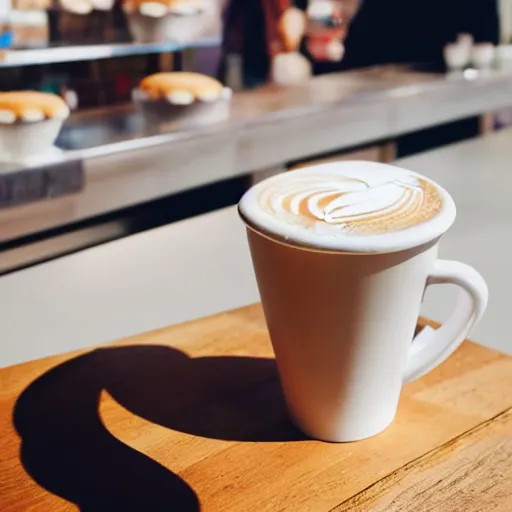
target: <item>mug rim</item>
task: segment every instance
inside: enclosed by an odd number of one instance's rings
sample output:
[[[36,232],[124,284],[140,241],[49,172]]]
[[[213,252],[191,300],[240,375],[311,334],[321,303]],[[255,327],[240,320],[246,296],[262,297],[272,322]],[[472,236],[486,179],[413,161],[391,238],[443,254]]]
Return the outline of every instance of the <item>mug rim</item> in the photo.
[[[442,233],[438,236],[424,242],[420,244],[409,247],[393,250],[374,252],[349,251],[345,250],[327,249],[320,247],[316,247],[309,245],[296,243],[274,234],[268,231],[263,230],[250,223],[244,216],[238,207],[237,208],[238,214],[245,226],[247,230],[252,232],[272,242],[294,249],[309,252],[332,255],[375,256],[395,253],[409,251],[424,246],[430,247],[439,241],[442,236]]]
[[[295,247],[299,247],[320,252],[349,253],[360,254],[376,254],[396,252],[420,246],[440,237],[450,228],[456,218],[456,207],[451,195],[437,183],[427,177],[413,171],[405,170],[412,175],[426,181],[434,186],[441,196],[443,203],[442,210],[429,220],[399,231],[385,233],[356,236],[315,236],[310,230],[287,224],[287,234],[282,234],[282,223],[271,214],[263,210],[258,210],[256,214],[251,214],[251,209],[255,212],[254,205],[257,200],[256,196],[264,185],[279,179],[282,174],[271,177],[258,183],[245,192],[238,205],[238,213],[247,227],[273,240]],[[379,169],[404,169],[397,166],[382,163],[358,161],[343,161],[304,167],[290,172],[306,175],[311,172],[334,171],[341,168],[348,168],[352,169],[356,166]]]

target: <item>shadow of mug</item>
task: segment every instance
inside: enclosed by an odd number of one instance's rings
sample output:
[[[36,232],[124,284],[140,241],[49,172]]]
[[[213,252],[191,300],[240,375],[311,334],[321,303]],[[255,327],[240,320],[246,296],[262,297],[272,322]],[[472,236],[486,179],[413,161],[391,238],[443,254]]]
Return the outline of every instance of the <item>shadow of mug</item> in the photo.
[[[14,407],[13,422],[22,442],[20,456],[26,470],[36,482],[49,491],[77,505],[81,511],[196,511],[200,509],[199,499],[193,489],[179,476],[143,454],[124,444],[107,431],[98,414],[100,394],[105,390],[122,406],[134,414],[163,427],[202,437],[238,441],[291,441],[305,438],[288,420],[273,359],[241,357],[219,357],[189,358],[184,352],[168,347],[147,345],[100,349],[61,364],[38,378],[23,391]]]

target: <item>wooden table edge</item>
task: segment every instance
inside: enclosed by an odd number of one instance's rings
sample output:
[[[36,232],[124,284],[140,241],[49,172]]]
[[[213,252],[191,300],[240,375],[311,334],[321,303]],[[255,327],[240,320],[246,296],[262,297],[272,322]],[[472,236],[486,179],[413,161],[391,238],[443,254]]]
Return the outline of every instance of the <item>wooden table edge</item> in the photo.
[[[491,418],[487,418],[465,431],[458,434],[434,448],[411,460],[378,479],[370,485],[347,499],[330,508],[330,512],[366,512],[367,508],[361,508],[378,501],[398,482],[402,482],[413,473],[423,474],[427,468],[451,456],[452,452],[467,443],[473,443],[474,439],[495,425],[503,423],[510,427],[512,433],[512,406],[506,408]],[[103,347],[136,344],[140,339],[148,334],[154,334],[165,331],[170,328],[181,326],[192,326],[197,323],[225,315],[234,315],[247,313],[252,314],[261,306],[257,303],[251,305],[193,320],[172,326],[156,329],[147,333],[131,336],[118,340],[48,357],[41,360],[30,361],[9,367],[0,369],[0,374],[5,371],[15,371],[16,368],[37,363],[44,360],[52,362],[52,367],[58,366],[63,362]],[[421,316],[418,320],[418,328],[429,326],[434,328],[438,327],[439,323]],[[470,344],[479,344],[469,340],[465,340],[463,346]],[[498,355],[500,353],[492,349],[485,349]],[[477,509],[466,509],[469,512]],[[510,495],[512,500],[512,485]],[[511,443],[511,456],[512,454],[512,441]],[[510,473],[512,482],[512,469]],[[388,511],[394,512],[395,508]],[[503,510],[508,512],[508,509],[498,509]]]

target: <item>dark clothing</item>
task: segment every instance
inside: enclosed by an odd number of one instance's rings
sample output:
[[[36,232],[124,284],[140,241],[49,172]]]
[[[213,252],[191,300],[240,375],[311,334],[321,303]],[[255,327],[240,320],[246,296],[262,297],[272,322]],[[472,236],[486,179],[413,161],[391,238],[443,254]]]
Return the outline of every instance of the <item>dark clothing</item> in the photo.
[[[345,70],[389,63],[416,63],[432,70],[444,70],[443,48],[445,44],[455,41],[459,33],[470,33],[476,42],[490,42],[497,43],[499,39],[499,22],[497,0],[434,0],[419,2],[412,0],[363,0],[361,9],[351,23],[345,43],[346,54],[340,63],[316,63],[315,68],[316,73]],[[405,135],[397,139],[397,156],[405,156],[469,138],[477,135],[479,126],[478,118],[471,118]]]
[[[345,43],[346,52],[343,60],[338,63],[317,63],[316,68],[317,72],[322,72],[358,68],[373,65],[392,63],[416,63],[428,65],[435,69],[443,69],[443,48],[446,43],[455,41],[459,32],[472,34],[476,42],[490,42],[497,43],[499,38],[499,25],[497,0],[432,0],[419,2],[414,0],[362,0],[361,8],[350,25]]]
[[[426,65],[433,69],[443,69],[443,45],[456,40],[457,34],[465,32],[472,34],[476,42],[499,42],[499,25],[497,0],[432,0],[419,2],[415,0],[362,0],[361,7],[349,26],[348,35],[345,41],[346,52],[343,61],[334,63],[328,62],[315,63],[315,72],[321,73],[389,63],[417,63]],[[257,85],[265,81],[268,75],[269,63],[264,7],[277,6],[279,0],[231,0],[226,10],[224,37],[224,53],[234,52],[243,54],[244,77],[247,86]],[[295,0],[292,4],[304,9],[308,6],[305,0]]]
[[[244,87],[254,87],[260,85],[266,81],[270,67],[270,58],[268,53],[267,34],[263,4],[263,0],[230,0],[225,11],[222,55],[219,73],[220,80],[225,80],[225,57],[233,52],[242,56],[243,76]]]
[[[345,56],[341,62],[314,62],[315,74],[392,63],[419,64],[430,70],[444,70],[443,49],[445,44],[455,41],[459,33],[470,33],[477,42],[499,42],[499,25],[497,0],[432,0],[419,2],[415,0],[363,0],[360,9],[350,24],[345,42]],[[242,52],[245,86],[255,86],[264,83],[268,77],[269,61],[267,50],[265,18],[263,4],[269,5],[279,0],[231,0],[225,27],[225,51]],[[403,136],[398,139],[398,155],[402,156],[477,135],[478,131],[478,118],[473,118]],[[302,5],[294,4],[305,9],[307,5],[301,0]]]

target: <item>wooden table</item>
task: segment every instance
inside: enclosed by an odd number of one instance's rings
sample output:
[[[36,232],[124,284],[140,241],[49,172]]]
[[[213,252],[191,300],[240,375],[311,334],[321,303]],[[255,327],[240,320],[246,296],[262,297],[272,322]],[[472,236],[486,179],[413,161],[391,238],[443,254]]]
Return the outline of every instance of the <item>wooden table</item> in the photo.
[[[99,349],[40,360],[0,370],[0,511],[86,511],[247,511],[467,512],[512,511],[512,358],[468,342],[437,370],[405,388],[396,421],[385,433],[360,443],[332,444],[307,439],[289,423],[281,396],[272,352],[260,307],[254,306],[130,338]]]

